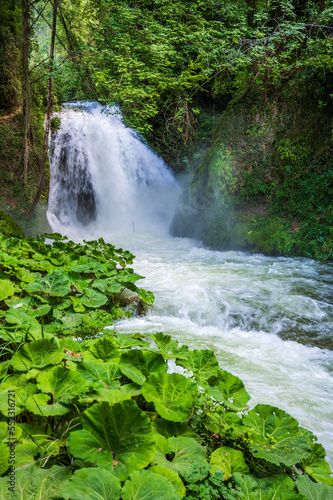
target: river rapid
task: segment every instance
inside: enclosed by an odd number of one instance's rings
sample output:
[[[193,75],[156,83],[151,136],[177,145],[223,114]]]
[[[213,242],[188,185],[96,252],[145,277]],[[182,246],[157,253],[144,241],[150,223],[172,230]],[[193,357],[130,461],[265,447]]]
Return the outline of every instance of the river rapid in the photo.
[[[143,334],[162,331],[192,348],[208,348],[214,350],[221,367],[240,377],[251,397],[250,406],[262,403],[278,406],[296,418],[302,426],[312,430],[326,449],[328,462],[333,463],[333,265],[302,258],[275,258],[232,251],[224,252],[210,250],[198,241],[168,236],[168,231],[180,190],[174,178],[163,162],[144,144],[136,133],[124,125],[117,110],[111,109],[107,113],[98,105],[86,104],[77,111],[70,105],[60,113],[61,126],[52,143],[50,196],[48,218],[52,228],[75,240],[103,238],[113,244],[133,252],[136,256],[133,266],[136,272],[146,277],[138,285],[154,292],[156,300],[148,315],[122,320],[112,327],[123,333],[139,332]],[[78,204],[83,198],[89,210],[83,213]],[[83,176],[85,180],[82,187],[78,180]]]

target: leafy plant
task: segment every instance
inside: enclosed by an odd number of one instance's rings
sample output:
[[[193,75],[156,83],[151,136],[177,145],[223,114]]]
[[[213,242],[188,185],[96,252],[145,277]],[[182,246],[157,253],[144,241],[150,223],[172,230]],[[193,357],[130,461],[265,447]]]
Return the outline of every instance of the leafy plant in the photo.
[[[209,350],[191,350],[161,332],[142,338],[139,334],[125,335],[109,329],[100,335],[86,331],[84,338],[77,337],[84,317],[99,319],[98,308],[84,305],[85,311],[75,311],[72,298],[82,299],[85,291],[105,280],[114,280],[123,287],[128,282],[134,291],[139,276],[125,266],[134,258],[130,253],[116,250],[102,241],[78,245],[54,234],[53,245],[46,245],[43,238],[24,240],[0,239],[4,259],[1,272],[12,286],[7,288],[12,293],[1,301],[1,332],[2,362],[0,374],[0,472],[0,497],[7,498],[74,500],[79,499],[131,500],[212,499],[310,499],[333,493],[331,471],[325,459],[325,452],[312,433],[299,427],[297,421],[278,408],[260,404],[247,413],[248,395],[242,382],[235,376],[221,369],[213,352]],[[109,311],[101,319],[112,318],[113,304],[119,304],[119,291],[115,296],[104,289],[101,293],[105,295]],[[167,373],[169,358],[187,370],[186,375]],[[18,273],[18,259],[29,275]],[[9,428],[9,412],[16,417]],[[15,448],[14,464],[9,461]]]

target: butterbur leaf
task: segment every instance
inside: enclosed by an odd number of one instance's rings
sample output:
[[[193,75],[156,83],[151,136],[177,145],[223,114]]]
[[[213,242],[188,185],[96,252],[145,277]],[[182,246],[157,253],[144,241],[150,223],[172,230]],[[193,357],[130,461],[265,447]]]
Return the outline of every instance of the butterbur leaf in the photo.
[[[123,488],[122,495],[123,500],[178,500],[178,497],[170,480],[163,476],[147,470],[143,470],[138,472],[133,473],[125,483]]]
[[[118,294],[124,289],[124,285],[118,282],[115,276],[111,278],[95,280],[92,284],[92,288],[96,288],[102,292],[110,294]]]
[[[165,439],[163,436],[155,435],[157,449],[152,464],[160,465],[177,473],[179,473],[186,481],[195,469],[196,470],[201,467],[205,469],[208,464],[205,458],[206,449],[198,443],[195,439],[186,437],[173,438]],[[198,480],[203,478],[197,477]]]
[[[83,264],[75,265],[71,267],[71,270],[75,272],[82,273],[90,274],[94,274],[102,272],[105,273],[106,271],[106,267],[102,264],[99,262],[90,261],[89,263]]]
[[[112,337],[106,337],[104,336],[97,340],[90,348],[88,352],[89,356],[85,355],[84,359],[91,358],[92,357],[96,359],[104,362],[117,360],[120,355],[120,351],[115,341]]]
[[[311,449],[309,437],[304,429],[299,428],[297,420],[292,417],[282,410],[272,406],[259,404],[252,410],[248,414],[243,417],[243,424],[247,426],[251,433],[251,442],[249,445],[251,452],[254,457],[261,458],[277,465],[282,464],[289,466],[296,464],[306,456],[311,455]]]
[[[21,413],[25,408],[27,398],[31,395],[35,394],[38,390],[35,384],[28,383],[28,378],[26,374],[22,375],[16,375],[9,377],[1,384],[0,393],[0,411],[4,416],[8,417],[9,410],[17,415]],[[15,390],[15,405],[13,401],[13,397],[9,397],[9,390]]]
[[[82,297],[82,304],[85,306],[95,308],[100,307],[107,303],[108,299],[108,297],[104,294],[97,291],[91,288],[88,288],[84,290],[84,294]]]
[[[153,458],[156,450],[151,424],[148,418],[137,406],[133,400],[118,403],[111,405],[107,403],[95,404],[85,411],[81,418],[83,430],[73,431],[68,440],[68,446],[71,453],[76,457],[90,463],[96,463],[101,466],[108,466],[115,461],[120,462],[125,466],[129,473],[146,467]]]
[[[306,473],[310,476],[317,482],[321,482],[326,485],[333,486],[333,477],[329,474],[332,474],[331,468],[325,459],[326,452],[322,445],[318,443],[311,443],[311,455],[302,461],[302,465]]]
[[[149,343],[144,341],[140,339],[137,339],[132,336],[130,336],[127,334],[122,334],[116,333],[115,338],[121,349],[125,349],[139,346],[142,347],[149,348]]]
[[[64,355],[63,350],[60,348],[58,339],[54,338],[48,339],[41,339],[24,345],[12,358],[11,363],[14,369],[21,371],[27,371],[32,368],[36,368],[40,369],[52,364],[56,364],[60,362]]]
[[[52,399],[54,403],[61,402],[65,403],[73,399],[73,397],[86,391],[87,387],[87,383],[79,373],[62,366],[58,366],[51,371],[49,371],[40,373],[37,380],[37,387],[44,393],[52,394]]]
[[[131,399],[131,393],[126,393],[118,389],[109,388],[107,389],[99,389],[94,397],[95,400],[99,402],[105,401],[113,405],[122,401],[129,400]]]
[[[175,373],[170,374],[164,373],[150,375],[142,387],[142,393],[146,400],[154,403],[157,412],[164,418],[177,422],[183,422],[190,416],[196,399],[198,394],[198,389],[196,384],[182,375]]]
[[[77,369],[84,379],[94,384],[94,386],[101,386],[105,387],[110,385],[115,380],[121,378],[121,373],[118,364],[110,362],[102,363],[98,361],[88,360],[90,361],[85,361],[79,365]]]
[[[15,467],[20,467],[24,466],[28,464],[32,464],[35,462],[34,457],[38,451],[38,445],[30,441],[20,441],[15,448]]]
[[[242,452],[229,447],[222,447],[217,449],[211,454],[210,461],[212,465],[211,474],[214,474],[219,471],[223,473],[224,481],[230,478],[234,472],[239,472],[247,474],[249,471],[249,469],[245,462],[244,457]]]
[[[151,337],[156,344],[162,355],[165,359],[171,358],[175,358],[174,354],[177,350],[178,346],[178,342],[174,340],[172,340],[170,335],[166,335],[161,332],[159,332],[155,334],[151,334]]]
[[[53,402],[52,396],[45,394],[39,393],[29,397],[26,402],[26,408],[35,415],[38,415],[46,417],[51,416],[63,415],[67,413],[71,410],[71,407],[61,403],[62,402]]]
[[[195,377],[199,379],[209,379],[213,375],[218,372],[219,367],[218,362],[215,355],[213,351],[209,350],[194,350],[192,351],[188,351],[188,356],[186,359],[176,360],[176,364],[181,366],[188,370],[192,371]]]
[[[59,491],[68,481],[72,474],[70,469],[66,467],[54,466],[49,469],[43,469],[39,467],[31,465],[15,471],[15,492],[10,494],[7,483],[7,496],[3,497],[7,500],[33,500],[52,500],[59,497],[57,495]],[[8,481],[8,477],[5,477],[0,479],[2,480]]]
[[[246,475],[236,472],[233,476],[237,489],[243,494],[236,497],[246,500],[301,500],[304,498],[297,493],[296,485],[290,477],[285,474],[259,479],[252,476]]]
[[[155,465],[157,466],[150,467],[149,470],[157,474],[159,474],[167,478],[172,484],[174,488],[176,495],[181,499],[185,496],[186,492],[186,489],[182,481],[177,473],[171,470],[161,466]]]
[[[51,296],[55,296],[62,297],[69,294],[70,288],[71,283],[68,277],[60,270],[56,269],[55,271],[48,275],[43,278],[35,280],[35,281],[27,285],[26,291],[31,292],[40,292]]]
[[[121,490],[119,480],[112,473],[100,467],[97,468],[85,468],[76,470],[73,476],[60,493],[65,499],[76,500],[120,500]]]
[[[120,360],[120,369],[124,375],[125,375],[134,382],[141,385],[145,382],[147,376],[151,373],[167,372],[168,366],[161,355],[151,352],[136,349],[123,353]]]
[[[305,475],[298,477],[296,483],[298,491],[308,500],[333,500],[333,487],[319,483],[313,483],[309,477]]]
[[[237,377],[228,372],[218,368],[216,371],[217,375],[214,375],[207,380],[200,379],[200,383],[204,386],[208,394],[218,401],[222,403],[232,411],[242,411],[248,408],[247,402],[249,401],[250,397],[246,390],[242,381]]]
[[[14,285],[10,280],[4,279],[0,279],[0,301],[1,301],[15,294],[15,289]]]
[[[154,431],[160,434],[166,438],[173,437],[181,437],[179,436],[188,437],[197,437],[197,434],[193,430],[188,424],[184,423],[175,422],[160,418],[157,418],[152,421],[152,424]]]

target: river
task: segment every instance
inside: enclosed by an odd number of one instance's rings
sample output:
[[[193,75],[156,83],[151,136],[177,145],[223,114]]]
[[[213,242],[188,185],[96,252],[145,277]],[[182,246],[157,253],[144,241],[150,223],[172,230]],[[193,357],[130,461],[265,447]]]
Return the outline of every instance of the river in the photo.
[[[117,108],[103,108],[96,104],[85,104],[77,111],[70,105],[60,113],[61,127],[53,138],[51,164],[51,180],[48,218],[52,228],[76,240],[102,237],[116,246],[128,249],[135,254],[134,270],[146,278],[139,285],[154,292],[156,301],[148,315],[119,321],[115,327],[119,331],[148,333],[163,331],[191,348],[213,348],[222,368],[240,377],[251,397],[251,408],[260,402],[280,407],[297,419],[301,425],[313,431],[326,449],[328,462],[333,463],[333,265],[302,258],[277,258],[232,251],[223,252],[210,250],[198,241],[181,238],[170,238],[168,231],[180,190],[172,174],[165,165],[141,140],[140,136],[124,125]]]

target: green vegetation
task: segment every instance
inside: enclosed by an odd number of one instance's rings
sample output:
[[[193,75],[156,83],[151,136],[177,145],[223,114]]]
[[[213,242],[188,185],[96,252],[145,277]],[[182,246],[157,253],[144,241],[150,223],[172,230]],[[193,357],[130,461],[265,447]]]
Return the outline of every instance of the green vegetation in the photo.
[[[1,431],[0,498],[42,498],[70,500],[95,499],[121,500],[148,499],[152,500],[203,499],[293,499],[333,498],[333,478],[322,447],[311,432],[300,427],[295,419],[280,409],[261,403],[248,412],[249,395],[240,379],[220,367],[214,353],[209,350],[191,350],[161,332],[145,336],[120,334],[113,330],[101,330],[125,314],[126,302],[122,297],[125,291],[135,293],[139,305],[152,305],[154,295],[137,287],[135,283],[141,277],[128,267],[134,256],[101,240],[76,244],[57,234],[25,239],[1,234],[0,301],[0,427]],[[167,372],[169,359],[185,370],[185,375]],[[46,236],[51,244],[45,244]]]

